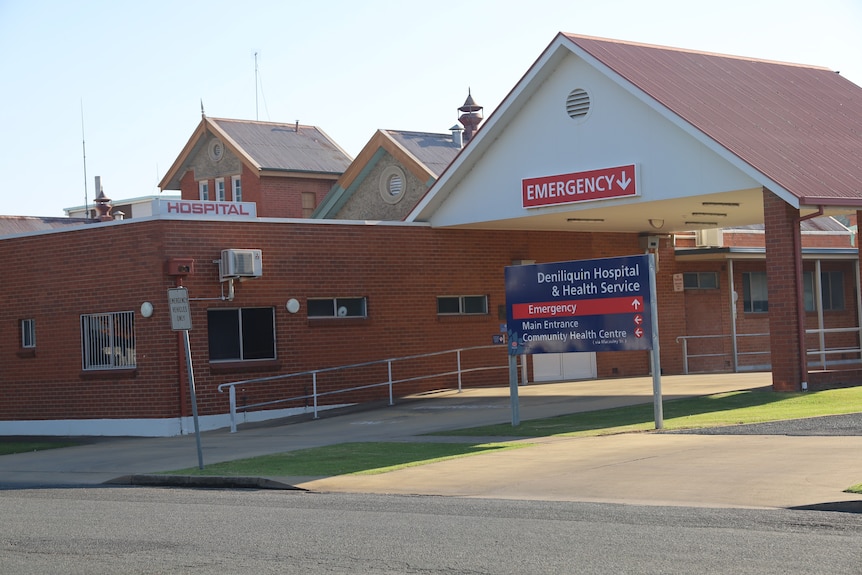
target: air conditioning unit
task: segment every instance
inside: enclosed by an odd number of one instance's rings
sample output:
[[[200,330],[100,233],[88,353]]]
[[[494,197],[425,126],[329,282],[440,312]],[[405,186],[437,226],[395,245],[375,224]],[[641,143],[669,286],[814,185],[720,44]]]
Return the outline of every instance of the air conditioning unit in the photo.
[[[254,278],[262,276],[262,257],[261,250],[257,249],[227,249],[221,251],[221,258],[219,265],[220,281],[223,281],[236,278]]]
[[[695,239],[696,247],[721,247],[723,242],[723,232],[721,228],[711,228],[709,229],[705,229],[697,230]]]

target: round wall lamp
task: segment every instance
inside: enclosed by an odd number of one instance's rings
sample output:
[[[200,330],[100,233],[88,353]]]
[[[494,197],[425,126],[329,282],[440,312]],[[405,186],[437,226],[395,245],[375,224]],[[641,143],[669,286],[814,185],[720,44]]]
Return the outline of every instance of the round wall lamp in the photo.
[[[300,302],[296,299],[292,298],[287,301],[286,306],[287,311],[293,314],[298,312],[300,308]]]
[[[141,306],[140,310],[141,314],[144,318],[148,318],[152,316],[154,308],[152,303],[145,301]]]
[[[661,229],[664,225],[664,220],[662,219],[651,218],[650,220],[649,218],[649,224],[655,229]]]

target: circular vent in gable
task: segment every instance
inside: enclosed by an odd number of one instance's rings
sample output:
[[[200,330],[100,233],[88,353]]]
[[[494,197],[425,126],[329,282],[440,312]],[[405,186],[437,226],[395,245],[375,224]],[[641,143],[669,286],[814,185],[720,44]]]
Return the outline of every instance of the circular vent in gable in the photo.
[[[571,91],[566,100],[566,113],[573,119],[582,119],[588,115],[590,108],[590,97],[586,90],[578,88]]]

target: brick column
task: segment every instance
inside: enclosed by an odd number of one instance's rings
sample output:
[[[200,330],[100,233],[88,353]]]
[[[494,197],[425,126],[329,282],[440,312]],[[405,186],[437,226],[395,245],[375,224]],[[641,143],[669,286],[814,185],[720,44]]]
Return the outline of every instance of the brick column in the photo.
[[[800,262],[801,239],[798,209],[794,208],[764,187],[763,195],[766,253],[766,261],[773,391],[798,391],[802,389],[802,382],[807,380],[807,362],[801,346],[804,341],[804,327],[801,323],[802,288]]]

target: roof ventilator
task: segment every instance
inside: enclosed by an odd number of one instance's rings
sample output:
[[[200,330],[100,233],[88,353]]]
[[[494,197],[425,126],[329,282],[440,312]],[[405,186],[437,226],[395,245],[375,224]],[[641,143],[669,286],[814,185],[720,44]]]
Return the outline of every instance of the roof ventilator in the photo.
[[[590,107],[590,97],[586,90],[578,88],[572,91],[568,96],[566,102],[566,110],[568,115],[573,119],[579,119],[583,118],[589,113]]]

